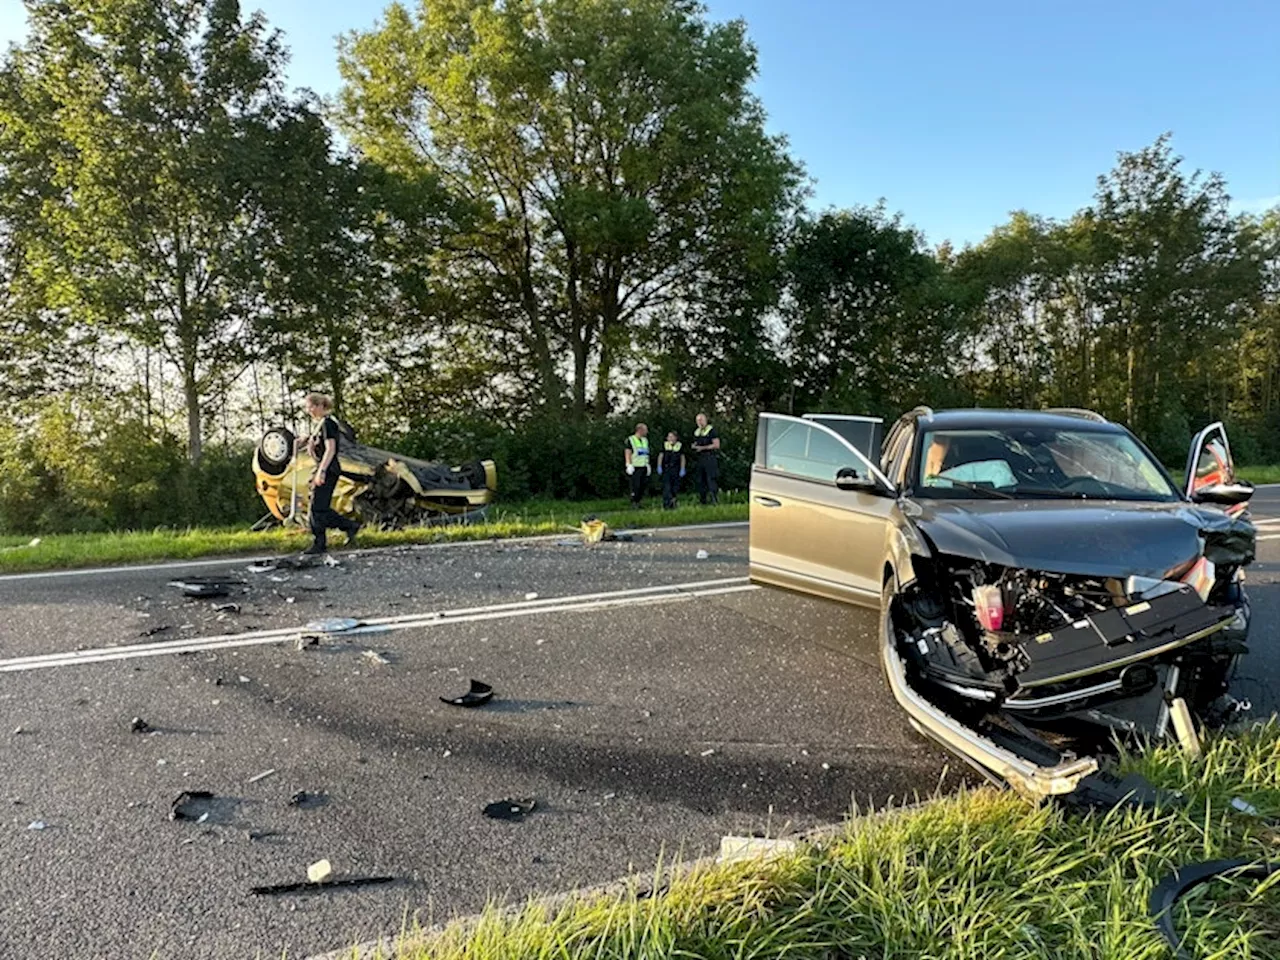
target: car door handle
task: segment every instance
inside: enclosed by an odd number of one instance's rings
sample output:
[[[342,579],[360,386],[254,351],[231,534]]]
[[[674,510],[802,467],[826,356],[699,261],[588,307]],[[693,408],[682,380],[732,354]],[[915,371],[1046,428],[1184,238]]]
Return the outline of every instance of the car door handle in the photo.
[[[778,500],[772,498],[760,496],[755,496],[754,501],[760,505],[769,508],[777,508],[782,506],[782,503]]]

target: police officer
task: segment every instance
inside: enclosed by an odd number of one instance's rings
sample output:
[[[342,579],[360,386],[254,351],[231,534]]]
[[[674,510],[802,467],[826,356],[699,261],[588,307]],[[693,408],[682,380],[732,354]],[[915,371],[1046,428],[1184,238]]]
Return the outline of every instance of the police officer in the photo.
[[[686,474],[686,460],[678,434],[671,430],[667,435],[662,452],[659,457],[657,472],[662,477],[663,509],[672,509],[676,507],[681,478]]]
[[[700,504],[718,504],[718,453],[720,449],[720,441],[716,429],[710,425],[706,413],[699,413],[696,418],[696,425],[692,449],[697,456],[696,475]]]
[[[317,465],[310,482],[310,529],[313,535],[313,544],[303,552],[308,557],[327,553],[327,529],[339,529],[347,535],[347,545],[352,546],[361,527],[360,522],[342,516],[332,509],[331,500],[340,475],[338,452],[341,433],[336,419],[331,414],[333,401],[325,394],[313,393],[307,396],[305,406],[313,424],[311,436],[297,439],[297,447],[306,446]]]
[[[647,425],[638,423],[633,434],[627,440],[624,452],[625,464],[625,471],[629,478],[632,509],[638,509],[643,498],[648,482],[650,470],[650,449],[647,437]]]

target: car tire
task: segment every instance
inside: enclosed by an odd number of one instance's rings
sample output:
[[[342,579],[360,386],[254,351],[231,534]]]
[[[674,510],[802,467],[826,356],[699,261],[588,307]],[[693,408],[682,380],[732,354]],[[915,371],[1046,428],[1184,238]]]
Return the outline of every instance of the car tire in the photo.
[[[258,447],[258,463],[263,472],[272,476],[279,476],[283,474],[292,460],[294,453],[295,436],[287,427],[277,427],[267,431],[260,440]]]

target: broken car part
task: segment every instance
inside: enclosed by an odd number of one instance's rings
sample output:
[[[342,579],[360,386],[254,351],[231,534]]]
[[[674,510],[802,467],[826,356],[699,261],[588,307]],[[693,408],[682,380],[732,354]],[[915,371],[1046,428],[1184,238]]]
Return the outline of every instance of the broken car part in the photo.
[[[328,618],[312,621],[306,624],[304,628],[307,631],[329,634],[347,631],[359,626],[361,621],[353,618]]]
[[[493,696],[493,689],[490,685],[471,678],[469,692],[453,698],[441,697],[441,701],[447,704],[467,708],[472,708],[481,706],[489,702]]]
[[[318,883],[307,881],[252,887],[249,892],[254,895],[273,895],[324,891],[336,889],[386,884],[394,882],[396,878],[391,876],[369,876],[328,880]]]
[[[140,717],[134,717],[131,722],[130,727],[132,733],[147,733],[152,732],[152,728],[145,720]]]
[[[184,791],[171,802],[170,820],[186,820],[196,822],[202,822],[210,816],[207,807],[216,797],[213,793],[206,791]]]
[[[232,578],[220,577],[195,577],[169,581],[168,585],[177,588],[186,596],[196,598],[213,598],[226,596],[233,587],[244,586],[244,581]]]
[[[486,817],[511,822],[522,822],[536,808],[536,801],[532,798],[516,800],[503,800],[491,803],[484,807],[482,812]]]
[[[1280,861],[1269,863],[1261,863],[1248,859],[1233,859],[1206,862],[1179,867],[1153,889],[1148,902],[1148,911],[1162,937],[1175,952],[1175,957],[1184,958],[1188,956],[1183,949],[1175,927],[1172,911],[1178,900],[1194,888],[1215,879],[1228,876],[1238,878],[1263,880],[1280,870]]]
[[[307,871],[308,881],[314,884],[324,883],[332,874],[332,865],[328,859],[323,859],[309,865]]]

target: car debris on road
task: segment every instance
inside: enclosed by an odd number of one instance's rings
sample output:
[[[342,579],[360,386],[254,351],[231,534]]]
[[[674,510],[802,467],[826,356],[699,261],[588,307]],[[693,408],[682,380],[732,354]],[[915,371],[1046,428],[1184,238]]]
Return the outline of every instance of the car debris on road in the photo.
[[[1263,880],[1280,871],[1280,861],[1260,863],[1250,859],[1234,859],[1213,861],[1181,866],[1153,888],[1148,903],[1148,911],[1161,935],[1179,960],[1189,957],[1178,935],[1174,924],[1173,909],[1176,903],[1193,889],[1219,877],[1231,877]]]
[[[225,596],[235,587],[242,587],[246,585],[244,581],[235,578],[221,577],[193,577],[169,581],[168,585],[176,588],[182,592],[184,596],[191,598],[215,598]]]
[[[203,823],[209,818],[208,806],[215,800],[215,795],[208,791],[196,791],[184,791],[172,801],[170,813],[170,820],[182,820]]]
[[[260,773],[248,779],[248,784],[255,784],[272,776],[277,772],[275,768],[271,768]]]
[[[441,696],[440,701],[450,705],[467,708],[475,708],[490,702],[494,693],[492,686],[471,678],[469,691],[462,695],[450,698]]]
[[[510,799],[493,802],[485,806],[482,812],[488,818],[520,823],[536,809],[536,800],[532,798],[525,799]]]
[[[141,734],[153,732],[153,729],[149,723],[140,717],[135,716],[132,720],[130,726],[131,732]]]

